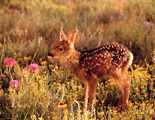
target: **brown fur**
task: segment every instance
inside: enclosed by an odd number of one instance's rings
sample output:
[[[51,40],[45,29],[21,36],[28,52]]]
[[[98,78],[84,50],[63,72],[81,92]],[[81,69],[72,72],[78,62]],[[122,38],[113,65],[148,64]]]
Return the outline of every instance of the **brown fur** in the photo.
[[[132,54],[126,47],[122,45],[117,43],[113,44],[107,44],[97,48],[90,50],[79,52],[75,50],[74,46],[75,40],[76,40],[78,31],[73,32],[71,36],[70,36],[68,40],[61,28],[60,35],[60,40],[49,53],[49,56],[56,57],[60,58],[61,62],[66,66],[66,68],[70,70],[70,72],[74,74],[78,79],[84,82],[85,86],[84,91],[84,96],[87,88],[88,88],[88,93],[89,101],[91,104],[94,98],[95,98],[96,88],[99,78],[106,75],[113,77],[116,81],[121,90],[122,93],[118,104],[122,104],[122,109],[125,110],[127,105],[128,100],[130,91],[130,80],[127,74],[127,69],[128,71],[129,66],[132,62],[133,58]]]

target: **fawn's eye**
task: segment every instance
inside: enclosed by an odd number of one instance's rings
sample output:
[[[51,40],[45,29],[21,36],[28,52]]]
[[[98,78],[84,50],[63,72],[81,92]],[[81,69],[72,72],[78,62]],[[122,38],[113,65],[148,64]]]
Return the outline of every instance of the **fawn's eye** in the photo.
[[[63,49],[64,48],[59,48],[59,51],[62,51]]]

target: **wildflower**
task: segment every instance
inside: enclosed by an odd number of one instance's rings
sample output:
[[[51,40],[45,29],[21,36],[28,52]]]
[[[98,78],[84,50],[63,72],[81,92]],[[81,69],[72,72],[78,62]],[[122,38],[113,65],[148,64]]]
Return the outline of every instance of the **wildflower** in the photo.
[[[24,68],[23,70],[23,74],[22,74],[25,78],[28,74],[28,72],[27,68]]]
[[[32,64],[30,64],[29,69],[34,72],[38,71],[39,69],[39,65],[34,63]]]
[[[37,120],[36,115],[32,115],[31,118],[33,120]]]
[[[48,66],[52,68],[53,66],[54,65],[50,65]]]
[[[17,54],[18,53],[14,52],[14,55],[17,56]]]
[[[41,57],[39,60],[40,61],[42,61]]]
[[[24,60],[29,60],[29,58],[28,57],[24,57]]]
[[[13,88],[9,87],[11,88],[8,89],[9,93],[13,93]]]
[[[39,118],[37,119],[39,120],[43,120],[43,118],[41,117]]]
[[[151,87],[148,88],[152,91],[153,89],[152,85]]]
[[[24,61],[25,59],[26,61],[31,60],[31,56],[27,57],[24,57]]]
[[[12,87],[18,88],[19,86],[19,82],[16,80],[11,80],[9,84],[11,88]]]
[[[0,89],[0,96],[2,96],[4,92],[3,89]]]
[[[61,103],[60,102],[58,106],[59,108],[63,108],[67,107],[67,104]]]
[[[2,74],[1,73],[0,77],[4,78],[6,75]]]
[[[98,112],[99,117],[101,114],[103,117],[104,113],[102,110],[102,112]]]
[[[4,63],[9,66],[14,66],[16,63],[14,59],[12,58],[9,58],[5,59]]]
[[[42,65],[46,65],[47,63],[47,61],[42,61],[41,63]]]
[[[149,113],[152,117],[155,112],[154,109],[151,109],[149,112]]]

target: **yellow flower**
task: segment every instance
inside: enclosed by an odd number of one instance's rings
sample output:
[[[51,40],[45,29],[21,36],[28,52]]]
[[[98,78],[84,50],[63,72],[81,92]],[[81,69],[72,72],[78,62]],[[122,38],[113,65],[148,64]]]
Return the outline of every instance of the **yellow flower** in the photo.
[[[144,112],[140,112],[140,114],[144,114]]]
[[[141,89],[144,89],[144,86],[141,86]]]
[[[41,63],[42,65],[46,65],[47,63],[47,61],[42,61]]]
[[[42,61],[41,57],[39,60],[40,61]]]
[[[36,115],[32,115],[31,118],[33,120],[37,120]]]
[[[105,112],[98,112],[99,117],[101,114],[103,117],[104,113]]]
[[[15,51],[14,55],[16,56],[17,54]]]
[[[13,91],[13,90],[10,86],[8,90],[9,90],[9,93],[12,93]]]
[[[53,82],[53,85],[56,85],[56,82]]]
[[[22,61],[23,61],[23,58],[20,58],[17,60]]]
[[[0,89],[0,96],[2,96],[4,92],[3,89]]]
[[[61,103],[59,103],[58,107],[61,108],[66,108],[67,106],[67,104]]]
[[[148,88],[152,91],[153,89],[152,85],[151,87]]]
[[[58,69],[58,66],[55,66],[55,69]]]
[[[29,60],[29,58],[28,57],[24,57],[24,60]]]
[[[53,67],[53,65],[49,65],[49,67]]]
[[[37,119],[39,120],[43,120],[43,118],[41,117],[39,118]]]
[[[46,71],[44,71],[43,74],[46,74]]]
[[[1,74],[0,77],[2,77],[2,78],[6,76],[7,75]]]
[[[139,88],[135,88],[135,90],[138,94],[139,92]]]

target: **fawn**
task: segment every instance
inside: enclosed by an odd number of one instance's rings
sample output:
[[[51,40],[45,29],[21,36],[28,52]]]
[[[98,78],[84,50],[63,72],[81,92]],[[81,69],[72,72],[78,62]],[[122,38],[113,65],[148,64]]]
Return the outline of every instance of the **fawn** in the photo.
[[[79,52],[75,50],[74,45],[75,42],[77,38],[78,32],[77,28],[72,34],[71,34],[69,38],[67,38],[63,31],[61,27],[60,34],[60,42],[56,43],[52,50],[50,51],[48,56],[54,58],[60,58],[61,62],[65,65],[66,68],[70,70],[70,72],[74,74],[76,77],[84,82],[84,97],[86,93],[86,89],[88,89],[88,96],[90,105],[95,97],[96,89],[99,78],[104,76],[106,75],[110,76],[116,80],[116,82],[121,90],[121,96],[119,100],[118,105],[122,105],[122,109],[123,111],[126,109],[130,91],[130,79],[127,74],[127,71],[133,60],[133,55],[126,47],[122,45],[117,43],[113,44],[107,44],[97,48],[91,50],[83,51]]]

